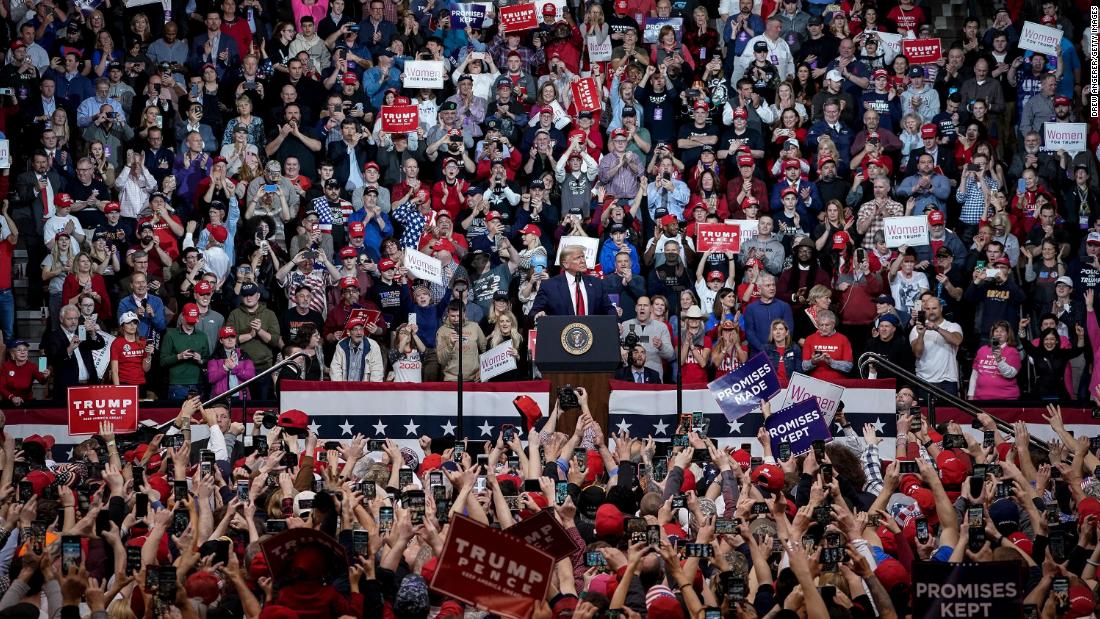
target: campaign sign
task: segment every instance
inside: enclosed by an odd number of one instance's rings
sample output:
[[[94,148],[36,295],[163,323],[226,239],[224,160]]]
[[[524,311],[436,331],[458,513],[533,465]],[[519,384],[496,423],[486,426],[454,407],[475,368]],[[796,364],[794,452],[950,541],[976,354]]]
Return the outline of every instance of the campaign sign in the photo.
[[[793,455],[800,455],[810,451],[814,440],[831,440],[831,435],[823,414],[820,410],[816,399],[811,398],[794,404],[774,413],[765,420],[765,427],[769,434],[773,453],[778,453],[780,443],[785,441],[789,444]]]
[[[450,15],[451,27],[456,29],[475,28],[483,28],[487,14],[487,5],[483,4],[467,3],[456,3],[452,5]]]
[[[428,60],[424,61],[418,60],[406,60],[402,74],[403,78],[403,87],[411,89],[440,89],[444,87],[445,71],[443,61]]]
[[[879,49],[884,53],[886,63],[892,63],[895,58],[902,53],[901,43],[904,37],[900,34],[875,31],[865,31],[869,35],[873,33],[880,41]]]
[[[584,250],[586,264],[588,269],[594,269],[597,262],[599,239],[587,237],[570,235],[561,237],[559,242],[558,249],[555,260],[555,264],[560,265],[561,250],[568,246],[581,246]]]
[[[603,43],[599,43],[595,37],[588,37],[586,40],[586,45],[589,55],[589,59],[593,62],[601,62],[610,61],[612,56],[613,50],[612,40],[609,36]]]
[[[381,128],[383,132],[390,133],[404,133],[416,131],[419,125],[419,109],[417,105],[389,105],[381,107]]]
[[[504,531],[515,536],[531,546],[540,550],[559,560],[575,552],[579,549],[564,527],[554,517],[552,509],[547,508],[530,518],[524,519]]]
[[[545,597],[555,560],[552,556],[522,541],[513,535],[481,524],[462,515],[456,515],[452,522],[430,586],[432,590],[441,595],[452,597],[490,612],[515,619],[526,619],[531,612],[535,601]]]
[[[361,319],[368,324],[377,324],[378,319],[381,317],[381,312],[377,310],[364,308],[353,308],[349,313],[344,324],[344,330],[347,331],[347,324],[356,319]]]
[[[601,110],[601,101],[599,87],[594,78],[590,77],[575,80],[571,85],[574,103],[579,111],[597,112]]]
[[[740,417],[758,408],[762,402],[767,400],[780,391],[779,382],[765,354],[761,351],[736,369],[709,383],[708,388],[722,411],[729,421],[734,421]]]
[[[677,42],[681,40],[683,25],[683,18],[679,17],[662,18],[654,17],[646,17],[645,22],[643,36],[643,42],[649,44],[653,44],[657,43],[660,31],[666,25],[672,26],[675,33]]]
[[[935,619],[959,617],[976,618],[1003,618],[1020,616],[1024,588],[1020,564],[1014,561],[997,561],[974,563],[951,563],[918,561],[913,564],[914,619]]]
[[[406,248],[404,255],[404,265],[415,277],[429,281],[436,284],[442,284],[442,265],[441,261],[433,257],[411,248]]]
[[[740,235],[739,244],[756,238],[758,231],[758,220],[743,220],[727,219],[723,223],[737,225],[740,230]]]
[[[507,33],[511,33],[534,29],[538,27],[538,21],[535,3],[525,3],[509,6],[503,6],[498,8],[498,15],[500,22],[500,31]]]
[[[1052,153],[1062,149],[1072,156],[1087,149],[1087,123],[1065,123],[1043,122],[1043,149]]]
[[[935,63],[942,58],[942,51],[941,40],[938,38],[930,38],[928,39],[908,39],[901,41],[901,46],[902,52],[908,59],[911,64],[926,64]]]
[[[731,252],[739,252],[740,248],[741,228],[738,224],[715,223],[702,223],[697,226],[696,243],[698,251]]]
[[[517,368],[516,358],[508,353],[511,349],[511,341],[506,341],[480,355],[480,375],[481,381],[486,381],[506,372]]]
[[[71,436],[99,434],[99,422],[108,421],[113,423],[116,434],[130,433],[136,431],[138,423],[138,386],[95,385],[97,386],[76,386],[68,388],[68,431]]]
[[[11,163],[10,144],[9,140],[3,139],[5,140],[0,140],[0,169],[7,169],[11,167]]]
[[[828,424],[831,424],[844,393],[844,387],[820,380],[797,371],[792,377],[785,392],[785,396],[782,406],[787,406],[813,398],[817,399],[818,405]]]
[[[289,575],[295,554],[299,549],[312,546],[319,548],[326,556],[324,563],[330,578],[342,574],[346,576],[348,565],[346,553],[339,541],[328,534],[312,528],[301,527],[289,529],[267,537],[259,543],[272,575],[277,582]]]
[[[884,234],[887,247],[895,248],[905,245],[911,247],[929,245],[927,216],[904,216],[902,217],[884,217]]]
[[[1056,56],[1060,54],[1061,42],[1063,35],[1062,31],[1056,28],[1028,21],[1025,21],[1018,43],[1019,48],[1032,51],[1050,56]]]

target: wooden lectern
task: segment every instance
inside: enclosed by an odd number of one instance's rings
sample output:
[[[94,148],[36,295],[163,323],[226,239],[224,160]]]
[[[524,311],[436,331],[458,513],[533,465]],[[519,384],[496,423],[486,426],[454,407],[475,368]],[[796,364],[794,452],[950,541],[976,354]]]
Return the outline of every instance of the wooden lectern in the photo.
[[[608,430],[608,411],[610,384],[614,371],[621,363],[618,323],[615,316],[594,315],[590,316],[544,316],[538,321],[535,363],[544,378],[551,383],[551,406],[556,399],[559,388],[565,385],[584,388],[587,392],[589,408],[593,417],[606,434]],[[567,433],[571,432],[581,411],[575,409],[564,411],[559,420],[557,430]]]

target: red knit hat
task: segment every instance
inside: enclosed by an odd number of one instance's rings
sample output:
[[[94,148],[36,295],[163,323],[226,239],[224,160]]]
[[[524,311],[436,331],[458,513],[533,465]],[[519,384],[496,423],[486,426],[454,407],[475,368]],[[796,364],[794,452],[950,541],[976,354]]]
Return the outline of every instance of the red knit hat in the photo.
[[[597,508],[595,522],[595,531],[598,538],[610,538],[619,537],[623,534],[624,528],[624,516],[614,504],[606,503]]]

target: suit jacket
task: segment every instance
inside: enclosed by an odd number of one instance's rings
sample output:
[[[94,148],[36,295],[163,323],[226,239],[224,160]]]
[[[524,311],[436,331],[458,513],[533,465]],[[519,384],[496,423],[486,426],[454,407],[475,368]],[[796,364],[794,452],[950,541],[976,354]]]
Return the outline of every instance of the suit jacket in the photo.
[[[544,281],[538,292],[530,312],[532,316],[540,312],[544,312],[549,315],[575,315],[571,290],[564,273]],[[586,275],[583,278],[587,295],[586,314],[591,315],[616,315],[616,311],[610,302],[603,284],[602,280]]]
[[[328,158],[334,165],[334,177],[341,182],[341,188],[347,181],[350,174],[350,163],[351,159],[348,153],[348,145],[342,139],[335,142],[329,143],[326,150]],[[373,160],[371,149],[366,139],[361,139],[355,147],[355,156],[358,169],[361,173],[367,162]]]
[[[55,400],[64,400],[67,396],[67,387],[79,384],[79,369],[76,355],[80,355],[88,374],[87,384],[96,384],[100,383],[91,351],[101,349],[107,344],[98,332],[81,343],[71,356],[67,350],[69,341],[64,331],[58,326],[46,337],[45,348],[50,366],[53,370],[54,385],[53,390],[53,396]]]
[[[616,370],[614,377],[617,380],[632,382],[636,382],[634,375],[633,368],[625,366]],[[642,371],[644,375],[644,384],[661,384],[661,378],[654,369],[645,366]]]
[[[16,199],[12,213],[12,217],[20,230],[21,234],[28,235],[32,234],[31,230],[40,237],[43,233],[44,215],[40,196],[35,194],[38,190],[38,182],[36,172],[28,171],[17,176],[15,185]],[[45,174],[55,196],[63,191],[64,185],[63,179],[56,169],[52,168]]]
[[[939,167],[944,175],[949,179],[958,179],[958,172],[954,156],[948,147],[941,144],[937,149],[935,157],[935,165]],[[925,152],[925,147],[912,150],[903,176],[911,176],[917,173],[917,166],[919,159]]]
[[[219,78],[223,76],[228,66],[235,66],[240,64],[240,57],[238,48],[235,40],[223,31],[219,37],[218,49],[214,53],[215,57],[223,51],[228,51],[228,58],[226,64],[219,61],[214,62]],[[201,73],[201,67],[207,63],[204,59],[205,51],[205,45],[209,39],[209,35],[205,31],[195,38],[191,48],[188,63],[192,72]]]

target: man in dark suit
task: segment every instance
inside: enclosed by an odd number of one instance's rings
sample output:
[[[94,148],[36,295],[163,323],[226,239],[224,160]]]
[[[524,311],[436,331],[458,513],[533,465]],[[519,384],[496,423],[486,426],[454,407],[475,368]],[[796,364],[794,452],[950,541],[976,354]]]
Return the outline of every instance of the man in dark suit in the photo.
[[[601,280],[585,275],[587,268],[583,247],[576,245],[567,245],[561,251],[562,273],[545,281],[540,288],[534,301],[530,314],[535,320],[544,315],[617,315],[615,308],[610,302]],[[568,242],[564,237],[562,243]]]
[[[193,74],[199,74],[204,64],[213,64],[220,80],[226,76],[228,67],[240,65],[240,57],[236,42],[233,38],[221,31],[222,20],[221,13],[212,8],[206,12],[204,21],[207,31],[194,38],[188,60],[189,67]]]
[[[340,181],[342,188],[348,188],[349,177],[354,174],[360,178],[356,187],[364,185],[361,174],[367,162],[373,159],[370,146],[364,135],[360,124],[357,120],[348,118],[341,123],[340,129],[342,140],[327,144],[327,155],[334,167],[334,177]]]
[[[921,126],[921,135],[924,146],[911,151],[903,177],[916,175],[920,158],[924,153],[933,156],[934,167],[938,167],[942,174],[947,177],[954,187],[959,176],[953,152],[939,143],[939,132],[938,125],[931,123],[927,123]]]
[[[616,370],[614,377],[617,380],[627,381],[642,384],[659,384],[662,382],[659,374],[654,370],[646,366],[647,356],[645,348],[639,344],[633,347],[629,354],[630,355],[629,364]]]
[[[62,306],[57,327],[45,337],[45,352],[54,377],[53,398],[56,402],[67,401],[67,387],[79,385],[93,385],[101,382],[97,373],[92,351],[101,349],[107,344],[93,321],[85,321],[86,337],[82,341],[79,335],[80,313],[76,305]]]
[[[47,208],[52,216],[54,197],[64,191],[64,181],[56,169],[52,169],[47,155],[42,149],[34,150],[31,159],[31,169],[19,175],[15,182],[16,199],[12,211],[12,218],[19,230],[28,253],[28,264],[36,268],[27,268],[27,275],[29,280],[28,301],[31,307],[37,307],[42,301],[42,288],[41,269],[37,268],[45,256],[45,247],[43,239],[43,229]]]

